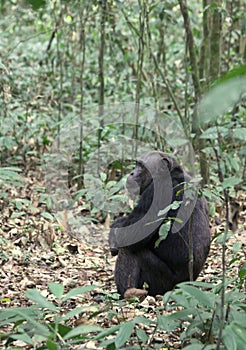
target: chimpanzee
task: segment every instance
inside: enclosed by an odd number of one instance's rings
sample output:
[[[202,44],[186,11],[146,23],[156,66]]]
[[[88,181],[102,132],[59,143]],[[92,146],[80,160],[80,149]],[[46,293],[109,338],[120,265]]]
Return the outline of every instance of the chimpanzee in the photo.
[[[164,293],[172,289],[178,283],[197,278],[203,266],[208,254],[210,245],[210,234],[207,205],[204,197],[197,198],[197,192],[192,190],[191,178],[177,162],[173,156],[157,151],[152,151],[137,159],[135,168],[126,180],[126,188],[130,194],[139,194],[140,198],[137,205],[129,215],[119,217],[114,222],[109,233],[109,243],[112,256],[118,254],[115,269],[115,280],[119,294],[123,297],[127,289],[132,288],[142,289],[147,286],[148,294],[153,296]],[[167,234],[160,239],[159,230],[164,224],[169,225]]]

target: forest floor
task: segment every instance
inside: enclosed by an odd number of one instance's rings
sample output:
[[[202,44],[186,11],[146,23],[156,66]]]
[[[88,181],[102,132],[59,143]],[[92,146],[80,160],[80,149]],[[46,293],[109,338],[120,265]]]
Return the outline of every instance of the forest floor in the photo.
[[[100,296],[104,293],[116,292],[114,281],[114,269],[115,259],[110,256],[107,240],[109,228],[108,220],[102,224],[87,223],[85,227],[85,233],[89,238],[88,240],[73,236],[67,231],[65,223],[62,230],[56,230],[46,217],[41,216],[43,209],[39,204],[39,194],[34,189],[43,185],[43,178],[41,174],[29,172],[23,188],[18,189],[13,186],[9,191],[8,205],[0,199],[1,212],[0,227],[0,263],[1,267],[0,274],[0,287],[1,293],[0,308],[10,308],[30,305],[30,301],[23,295],[28,288],[38,288],[47,299],[52,298],[48,286],[48,282],[57,282],[63,284],[66,291],[87,284],[92,284],[98,287],[95,291],[75,298],[61,306],[65,312],[79,306],[86,307],[84,313],[70,320],[70,325],[87,324],[96,324],[106,328],[119,323],[121,319],[131,319],[137,315],[143,314],[151,318],[156,316],[156,311],[162,304],[162,300],[148,297],[136,307],[136,304],[127,303],[119,311],[123,317],[110,317],[108,312],[110,308],[118,311],[119,306],[117,302],[107,305]],[[246,244],[246,222],[245,195],[240,199],[244,211],[239,212],[238,228],[228,241],[226,251],[227,275],[235,277],[242,262],[243,250]],[[199,277],[199,281],[210,282],[216,277],[220,276],[222,271],[221,260],[221,247],[213,239],[209,256],[202,272]],[[153,337],[154,343],[166,343],[170,348],[177,349],[182,348],[179,332],[170,334],[164,332]],[[224,217],[224,208],[220,208],[211,221],[212,238],[224,230],[225,221],[218,216]],[[21,209],[15,205],[17,199],[21,201],[27,198],[32,201],[33,207],[22,205]],[[230,265],[231,261],[235,258],[234,249],[236,241],[244,244],[237,254],[238,259]],[[83,348],[98,349],[97,344],[89,340]],[[18,340],[14,345],[28,349],[28,347]],[[0,348],[4,348],[4,342],[0,343]],[[91,318],[92,313],[96,315]]]

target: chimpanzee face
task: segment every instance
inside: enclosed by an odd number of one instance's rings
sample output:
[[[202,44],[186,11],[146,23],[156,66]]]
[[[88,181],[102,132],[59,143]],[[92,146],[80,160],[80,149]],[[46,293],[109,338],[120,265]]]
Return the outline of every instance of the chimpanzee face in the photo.
[[[146,168],[142,162],[137,161],[134,169],[130,175],[128,177],[126,183],[126,188],[129,193],[135,195],[141,195],[151,182],[152,178],[149,172]]]

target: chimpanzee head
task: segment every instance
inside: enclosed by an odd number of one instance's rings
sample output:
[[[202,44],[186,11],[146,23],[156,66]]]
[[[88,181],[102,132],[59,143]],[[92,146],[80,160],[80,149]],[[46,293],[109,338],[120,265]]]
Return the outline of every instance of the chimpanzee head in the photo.
[[[135,169],[132,172],[128,177],[126,183],[126,188],[129,193],[135,195],[141,195],[145,190],[152,182],[154,178],[162,177],[162,180],[171,176],[173,183],[176,179],[179,183],[182,176],[183,180],[183,170],[177,162],[173,157],[169,155],[159,151],[152,151],[138,158],[137,157]]]

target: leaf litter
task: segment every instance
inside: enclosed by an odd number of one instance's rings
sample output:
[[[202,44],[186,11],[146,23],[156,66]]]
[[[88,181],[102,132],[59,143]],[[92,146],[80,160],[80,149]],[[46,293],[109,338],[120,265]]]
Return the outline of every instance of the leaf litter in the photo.
[[[109,318],[108,313],[109,308],[100,296],[106,293],[115,293],[114,274],[115,257],[111,258],[107,240],[109,225],[109,217],[102,223],[88,222],[85,227],[85,234],[95,237],[93,243],[72,235],[69,230],[51,221],[48,216],[42,215],[46,210],[45,206],[39,203],[41,194],[34,189],[44,186],[42,174],[29,171],[24,187],[20,189],[13,186],[8,192],[8,199],[0,199],[1,210],[0,229],[0,285],[1,291],[0,308],[26,307],[32,303],[23,295],[28,288],[37,288],[45,297],[54,298],[48,288],[48,283],[55,282],[63,284],[66,292],[73,288],[91,284],[97,286],[97,290],[72,299],[62,305],[64,313],[83,306],[83,312],[70,320],[70,325],[96,324],[106,328],[125,320],[130,320],[137,316],[144,315],[150,319],[156,317],[156,311],[163,303],[161,298],[147,297],[140,303],[141,307],[137,308],[130,301],[120,308],[117,302],[110,304],[114,312]],[[246,217],[245,194],[240,194],[240,206],[242,210],[238,216],[237,230],[227,242],[227,273],[233,278],[238,272],[246,242]],[[220,276],[222,271],[221,260],[221,247],[213,240],[211,246],[210,253],[203,270],[199,277],[198,281],[209,282],[216,276]],[[224,209],[219,207],[211,221],[211,232],[213,238],[225,230]],[[166,341],[171,344],[173,349],[179,349],[181,345],[179,333],[164,334],[156,335],[155,342],[160,343]],[[242,244],[241,248],[235,253],[235,244]],[[94,342],[90,341],[87,346],[97,348]],[[149,335],[154,331],[150,328],[145,330]],[[15,345],[25,348],[20,342]]]

